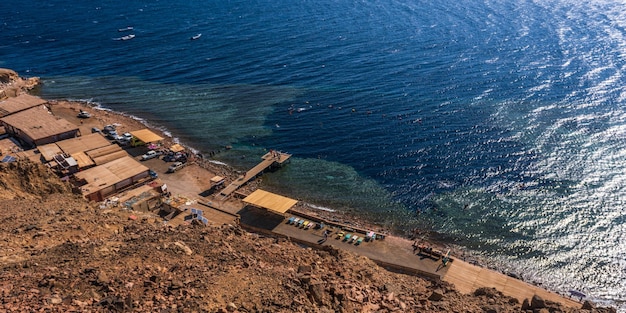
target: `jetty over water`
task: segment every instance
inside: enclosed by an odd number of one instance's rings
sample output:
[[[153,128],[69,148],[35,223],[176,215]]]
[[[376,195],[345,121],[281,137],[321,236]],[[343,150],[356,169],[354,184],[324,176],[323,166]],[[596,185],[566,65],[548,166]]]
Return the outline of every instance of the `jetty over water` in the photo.
[[[263,156],[261,162],[251,169],[246,172],[236,180],[229,185],[221,191],[219,195],[225,198],[229,196],[239,188],[244,185],[248,182],[256,177],[264,171],[269,168],[273,166],[281,166],[288,161],[292,154],[289,154],[277,151],[270,151]]]

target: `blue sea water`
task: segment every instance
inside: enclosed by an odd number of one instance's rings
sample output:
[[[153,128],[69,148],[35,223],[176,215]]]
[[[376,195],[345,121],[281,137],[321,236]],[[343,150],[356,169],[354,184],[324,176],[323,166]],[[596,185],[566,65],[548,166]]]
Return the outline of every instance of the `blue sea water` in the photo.
[[[205,154],[231,144],[235,149],[217,154],[215,158],[240,168],[250,167],[266,149],[277,149],[295,154],[291,165],[263,177],[263,187],[316,205],[361,215],[392,229],[410,230],[416,227],[434,232],[432,238],[467,249],[467,253],[487,264],[565,294],[572,288],[587,293],[589,299],[626,308],[626,171],[626,4],[619,1],[594,0],[584,3],[566,0],[524,1],[381,1],[305,1],[82,1],[52,0],[43,2],[8,0],[0,2],[0,67],[12,68],[25,76],[40,76],[44,83],[42,97],[80,99],[142,118],[170,132],[180,141]],[[115,40],[130,33],[137,36],[131,40]],[[133,31],[117,31],[132,25]],[[189,39],[200,32],[199,40]]]

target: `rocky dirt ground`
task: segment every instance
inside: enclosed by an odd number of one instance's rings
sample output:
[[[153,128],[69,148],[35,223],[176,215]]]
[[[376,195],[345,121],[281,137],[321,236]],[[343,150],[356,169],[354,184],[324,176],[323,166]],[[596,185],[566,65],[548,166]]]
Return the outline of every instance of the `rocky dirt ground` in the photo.
[[[460,294],[446,283],[387,271],[366,258],[332,248],[317,250],[300,246],[287,240],[249,233],[234,225],[209,226],[199,225],[172,227],[166,225],[156,216],[118,209],[104,209],[71,193],[70,188],[44,166],[26,161],[0,164],[0,304],[0,312],[497,312],[615,312],[615,309],[597,308],[586,302],[581,309],[565,308],[535,297],[521,303],[492,289],[480,289],[469,295]]]

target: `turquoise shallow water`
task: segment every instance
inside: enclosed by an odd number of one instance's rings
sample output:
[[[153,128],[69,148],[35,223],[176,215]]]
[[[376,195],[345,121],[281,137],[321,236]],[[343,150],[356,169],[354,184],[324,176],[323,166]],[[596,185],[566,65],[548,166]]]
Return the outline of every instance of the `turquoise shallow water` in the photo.
[[[0,24],[0,66],[43,79],[42,97],[89,100],[106,108],[137,116],[172,133],[177,139],[205,154],[233,144],[233,150],[216,155],[219,160],[240,168],[249,168],[266,149],[279,149],[294,154],[294,161],[285,169],[262,177],[265,188],[325,207],[346,210],[402,231],[418,227],[436,232],[435,238],[463,247],[489,265],[515,273],[557,291],[581,290],[597,301],[622,305],[626,299],[626,234],[624,213],[626,136],[625,87],[626,11],[622,2],[596,0],[586,3],[565,1],[403,1],[301,1],[296,4],[283,1],[256,1],[120,3],[116,1],[77,3],[55,0],[40,4],[11,0],[0,3],[0,12],[10,12]],[[117,31],[133,25],[134,40],[113,40],[131,32]],[[202,32],[200,40],[189,38]]]

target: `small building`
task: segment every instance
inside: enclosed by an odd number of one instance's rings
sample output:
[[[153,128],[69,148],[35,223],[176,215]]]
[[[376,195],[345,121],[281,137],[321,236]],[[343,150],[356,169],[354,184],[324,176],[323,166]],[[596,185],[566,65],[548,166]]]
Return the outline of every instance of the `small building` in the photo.
[[[77,153],[89,151],[95,149],[112,145],[108,140],[98,133],[92,133],[87,135],[69,139],[64,140],[56,142],[57,146],[65,153],[69,155],[72,155]]]
[[[112,144],[99,133],[92,133],[92,134],[64,140],[55,143],[66,155],[69,155],[77,161],[79,168],[83,169],[97,164],[90,157],[87,152],[109,146],[118,146],[113,144]]]
[[[101,135],[97,133],[87,135],[68,139],[49,144],[41,145],[37,147],[45,162],[53,160],[58,155],[63,155],[66,157],[72,157],[77,163],[78,169],[84,169],[95,165],[99,165],[118,158],[129,155],[116,144],[112,144]],[[111,158],[109,154],[122,151]],[[107,154],[106,162],[103,162],[102,156]]]
[[[38,106],[45,104],[47,101],[38,97],[27,94],[21,94],[16,97],[11,97],[0,102],[0,118],[22,111]]]
[[[224,187],[225,182],[225,178],[221,176],[214,176],[214,177],[210,179],[211,187],[211,189],[220,189]]]
[[[97,201],[101,201],[110,196],[138,183],[143,181],[149,177],[149,169],[145,166],[129,156],[126,156],[92,168],[79,172],[74,175],[74,182],[77,188],[79,188],[82,195],[89,200]]]
[[[44,106],[38,106],[0,118],[0,124],[5,127],[6,132],[19,140],[23,145],[33,147],[38,145],[42,145],[62,140],[76,137],[79,133],[79,128],[66,120],[52,115]]]

